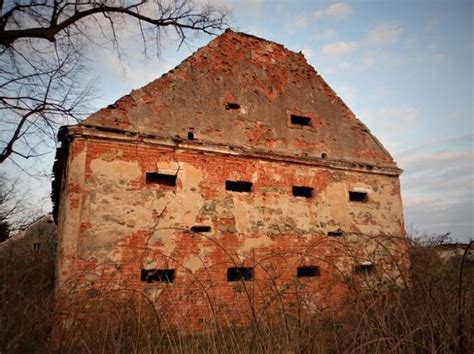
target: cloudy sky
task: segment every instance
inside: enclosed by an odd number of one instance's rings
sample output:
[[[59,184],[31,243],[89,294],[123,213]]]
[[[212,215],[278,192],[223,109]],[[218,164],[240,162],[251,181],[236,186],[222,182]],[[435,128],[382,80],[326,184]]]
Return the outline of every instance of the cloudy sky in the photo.
[[[401,181],[406,225],[409,230],[438,234],[450,232],[456,239],[466,240],[474,236],[473,231],[474,170],[473,157],[473,55],[474,48],[473,7],[472,1],[365,1],[347,2],[246,0],[230,1],[219,0],[218,3],[233,8],[235,29],[281,43],[291,50],[302,51],[309,62],[325,79],[354,112],[384,144],[404,171]],[[124,57],[119,61],[113,50],[95,49],[89,52],[99,96],[92,105],[99,108],[113,102],[118,98],[160,76],[209,41],[210,37],[200,36],[178,50],[174,36],[165,37],[159,58],[153,55],[145,58],[136,46],[137,33],[130,32],[123,44]],[[50,178],[34,178],[27,183],[34,188],[30,195],[37,199],[36,206],[46,211],[51,207],[48,198]],[[53,158],[53,152],[30,168],[37,172],[50,171]]]

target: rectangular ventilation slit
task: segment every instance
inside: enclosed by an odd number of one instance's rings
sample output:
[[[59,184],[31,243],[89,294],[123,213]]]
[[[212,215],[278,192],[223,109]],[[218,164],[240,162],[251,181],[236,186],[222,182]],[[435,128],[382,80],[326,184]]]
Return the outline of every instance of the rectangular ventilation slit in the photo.
[[[320,276],[320,268],[316,266],[299,266],[301,267],[297,267],[297,277],[315,277]]]
[[[209,226],[200,225],[196,225],[191,227],[191,232],[200,233],[210,232],[211,231],[211,227]]]
[[[227,281],[231,282],[238,281],[248,281],[253,280],[254,274],[254,269],[250,267],[232,267],[227,269]]]
[[[293,186],[292,189],[293,196],[300,197],[311,198],[313,194],[313,189],[312,187],[302,186]]]
[[[291,115],[290,118],[291,124],[295,125],[306,126],[311,126],[311,119],[312,118],[298,115]]]
[[[141,281],[148,282],[146,283],[158,282],[171,283],[174,281],[175,271],[174,269],[142,269],[141,272]]]
[[[368,263],[364,263],[354,266],[353,268],[353,272],[357,274],[369,274],[373,273],[375,269],[375,265],[373,263],[367,262]]]
[[[152,172],[147,172],[146,175],[146,184],[158,184],[168,186],[172,186],[172,187],[176,186],[176,182],[177,176],[175,175],[167,174]]]
[[[228,110],[236,110],[240,109],[240,104],[234,102],[230,102],[225,104],[225,109]]]
[[[252,190],[252,184],[251,182],[243,181],[227,181],[226,180],[225,185],[226,190],[230,191],[239,192],[251,192]]]
[[[342,232],[344,231],[338,230],[334,231],[330,231],[328,232],[328,236],[336,237],[341,236],[343,236],[344,233]]]
[[[350,201],[359,202],[367,202],[368,198],[368,196],[367,192],[362,192],[350,191],[349,194],[349,199]]]

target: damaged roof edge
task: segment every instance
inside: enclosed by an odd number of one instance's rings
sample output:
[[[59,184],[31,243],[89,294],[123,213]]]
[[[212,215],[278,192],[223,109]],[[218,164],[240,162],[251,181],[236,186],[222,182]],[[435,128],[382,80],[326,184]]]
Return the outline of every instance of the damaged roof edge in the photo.
[[[53,208],[53,218],[55,223],[57,224],[60,204],[60,197],[62,188],[62,184],[63,176],[68,156],[69,144],[70,140],[68,132],[68,126],[63,126],[59,128],[57,137],[60,144],[56,151],[55,160],[53,166],[53,173],[52,188],[51,197]]]

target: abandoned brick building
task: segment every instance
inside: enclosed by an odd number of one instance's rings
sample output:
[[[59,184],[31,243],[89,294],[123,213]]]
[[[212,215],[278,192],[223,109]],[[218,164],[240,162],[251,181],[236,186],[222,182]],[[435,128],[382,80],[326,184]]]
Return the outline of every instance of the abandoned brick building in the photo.
[[[400,170],[387,151],[307,62],[302,54],[293,52],[276,43],[228,30],[160,78],[120,99],[77,125],[64,127],[60,131],[61,146],[57,152],[53,190],[54,213],[58,226],[57,288],[59,293],[74,278],[86,296],[95,297],[105,288],[134,290],[146,295],[170,324],[186,329],[203,328],[211,319],[223,323],[240,323],[256,317],[261,318],[283,308],[287,311],[322,312],[335,308],[350,291],[347,280],[364,274],[397,270],[389,260],[404,258],[404,227],[399,182]]]

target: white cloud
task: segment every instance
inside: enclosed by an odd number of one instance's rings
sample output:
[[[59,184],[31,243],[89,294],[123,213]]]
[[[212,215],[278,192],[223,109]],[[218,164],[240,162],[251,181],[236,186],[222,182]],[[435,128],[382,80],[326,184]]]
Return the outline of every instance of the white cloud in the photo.
[[[263,0],[232,0],[230,1],[218,0],[217,3],[226,6],[230,5],[230,9],[236,14],[236,18],[239,15],[246,16],[257,17],[261,15],[261,11],[264,3]],[[210,2],[207,0],[200,0],[200,2],[207,4]]]
[[[407,165],[414,166],[418,168],[422,165],[430,165],[434,169],[438,169],[440,163],[451,161],[456,161],[456,163],[463,161],[469,161],[471,156],[470,152],[466,151],[439,151],[435,152],[427,153],[427,152],[405,156],[402,161]]]
[[[293,19],[292,24],[293,26],[298,27],[306,27],[308,24],[308,18],[307,16],[303,14],[299,14]]]
[[[361,119],[371,131],[392,154],[404,146],[403,140],[404,138],[404,134],[413,130],[419,129],[422,124],[419,113],[416,107],[410,106],[388,106],[361,111],[359,115]]]
[[[439,200],[435,198],[427,196],[421,195],[423,196],[413,195],[409,195],[405,197],[404,196],[403,201],[404,207],[421,207],[425,208],[427,207],[434,208],[438,208],[442,206],[442,202]]]
[[[332,43],[322,46],[321,49],[321,53],[326,56],[333,57],[338,57],[343,56],[351,52],[352,51],[356,48],[356,43],[354,42],[347,42],[341,41],[339,42]]]
[[[372,68],[375,64],[379,67],[395,67],[405,65],[418,59],[419,58],[403,55],[394,54],[392,51],[378,48],[378,50],[368,50],[362,45],[357,44],[356,47],[362,49],[350,56],[339,56],[345,59],[343,60],[332,60],[338,56],[333,55],[333,56],[326,55],[327,60],[323,63],[326,65],[324,72],[329,74],[345,72],[360,72]],[[318,67],[322,67],[322,63],[319,63]]]
[[[401,177],[403,198],[407,225],[412,224],[421,228],[426,232],[439,234],[452,231],[453,236],[459,240],[472,235],[473,226],[474,171],[472,170],[473,154],[471,146],[472,134],[458,136],[444,137],[409,149],[395,156],[399,166],[405,170]]]
[[[459,111],[453,111],[449,113],[448,116],[449,119],[455,121],[461,121],[464,116],[463,112]]]
[[[244,6],[248,8],[250,7],[252,9],[258,9],[262,7],[263,5],[263,0],[244,0],[243,3]],[[206,3],[208,3],[207,1]]]
[[[425,26],[425,30],[428,32],[430,32],[434,30],[435,28],[439,26],[441,22],[438,16],[432,16],[427,22]]]
[[[391,107],[387,107],[383,108],[377,112],[380,118],[383,119],[389,120],[393,122],[397,122],[397,124],[402,123],[412,123],[418,120],[419,116],[418,111],[415,107],[409,106],[393,106]]]
[[[419,113],[416,107],[408,106],[389,106],[373,110],[369,112],[365,112],[364,117],[367,121],[370,128],[374,127],[375,130],[380,132],[380,135],[395,135],[397,136],[406,129],[412,129],[414,124],[420,123]]]
[[[438,63],[444,62],[446,59],[446,55],[438,52],[439,53],[436,53],[432,54],[432,58],[433,62]]]
[[[352,7],[348,4],[343,2],[339,2],[328,6],[315,12],[314,17],[318,19],[323,18],[337,18],[341,19],[346,17],[350,15],[352,12]]]
[[[403,31],[403,26],[396,24],[392,24],[382,23],[377,25],[369,31],[367,37],[367,41],[369,44],[376,45],[390,44],[396,41]]]
[[[318,32],[315,36],[316,39],[321,40],[329,40],[334,39],[337,35],[337,31],[334,29],[330,28],[325,30],[321,32]]]
[[[289,33],[294,34],[298,32],[299,30],[308,26],[309,22],[307,15],[303,14],[298,14],[298,15],[290,17],[285,23],[285,30]]]

